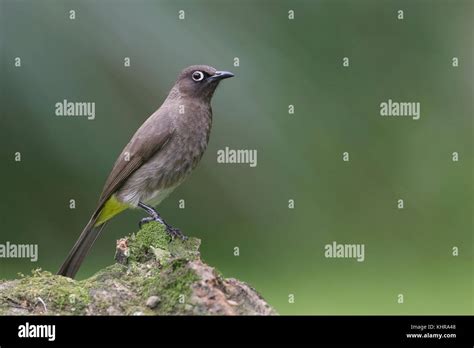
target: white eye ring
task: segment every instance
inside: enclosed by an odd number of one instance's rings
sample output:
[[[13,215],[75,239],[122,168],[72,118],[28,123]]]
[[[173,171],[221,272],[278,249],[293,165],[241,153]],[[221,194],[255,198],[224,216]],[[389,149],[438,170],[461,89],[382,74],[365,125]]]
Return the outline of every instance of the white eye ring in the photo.
[[[203,72],[199,71],[194,71],[192,75],[192,79],[197,82],[202,81],[204,79],[204,75]]]

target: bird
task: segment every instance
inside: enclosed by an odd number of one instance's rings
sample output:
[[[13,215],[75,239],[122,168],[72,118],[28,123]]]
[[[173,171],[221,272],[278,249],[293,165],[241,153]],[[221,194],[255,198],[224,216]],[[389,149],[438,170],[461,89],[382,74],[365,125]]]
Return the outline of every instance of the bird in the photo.
[[[109,220],[126,209],[143,209],[148,215],[140,220],[139,227],[151,221],[156,221],[162,224],[171,238],[187,239],[180,230],[169,225],[154,208],[188,177],[203,156],[209,140],[212,123],[212,114],[211,99],[221,80],[233,77],[233,73],[226,71],[219,71],[209,65],[193,65],[182,70],[162,105],[140,126],[118,157],[105,183],[96,208],[88,222],[57,273],[68,278],[74,278],[85,258],[99,235]]]

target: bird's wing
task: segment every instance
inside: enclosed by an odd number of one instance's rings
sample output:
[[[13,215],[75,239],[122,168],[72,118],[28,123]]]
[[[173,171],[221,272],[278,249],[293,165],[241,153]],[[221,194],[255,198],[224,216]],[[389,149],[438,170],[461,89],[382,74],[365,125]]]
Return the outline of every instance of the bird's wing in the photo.
[[[160,151],[172,137],[174,131],[172,123],[169,117],[165,117],[163,110],[159,110],[143,123],[143,125],[137,131],[122,152],[116,161],[114,166],[107,179],[100,197],[96,213],[98,213],[106,202],[120,187],[129,177],[137,169],[158,151]]]

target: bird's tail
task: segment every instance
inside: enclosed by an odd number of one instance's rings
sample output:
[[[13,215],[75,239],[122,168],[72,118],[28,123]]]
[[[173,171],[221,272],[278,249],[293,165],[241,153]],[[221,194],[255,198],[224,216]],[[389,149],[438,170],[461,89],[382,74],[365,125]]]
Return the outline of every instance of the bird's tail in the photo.
[[[58,275],[66,276],[74,279],[74,277],[95,241],[106,224],[106,222],[129,207],[130,206],[117,200],[113,194],[104,204],[100,204],[83,230],[81,234],[58,272]]]
[[[82,263],[84,259],[87,255],[95,241],[106,224],[105,222],[99,225],[95,224],[98,218],[97,214],[94,214],[91,219],[85,227],[78,239],[74,245],[66,259],[63,263],[59,271],[58,270],[58,275],[74,278]]]

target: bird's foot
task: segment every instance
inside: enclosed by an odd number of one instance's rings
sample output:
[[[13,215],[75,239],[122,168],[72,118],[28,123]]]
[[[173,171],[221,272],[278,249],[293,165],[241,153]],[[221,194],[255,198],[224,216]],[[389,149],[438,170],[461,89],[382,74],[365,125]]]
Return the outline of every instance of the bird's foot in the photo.
[[[177,237],[183,240],[187,240],[189,238],[183,234],[179,229],[166,224],[166,230],[169,235],[174,239],[176,237]]]

